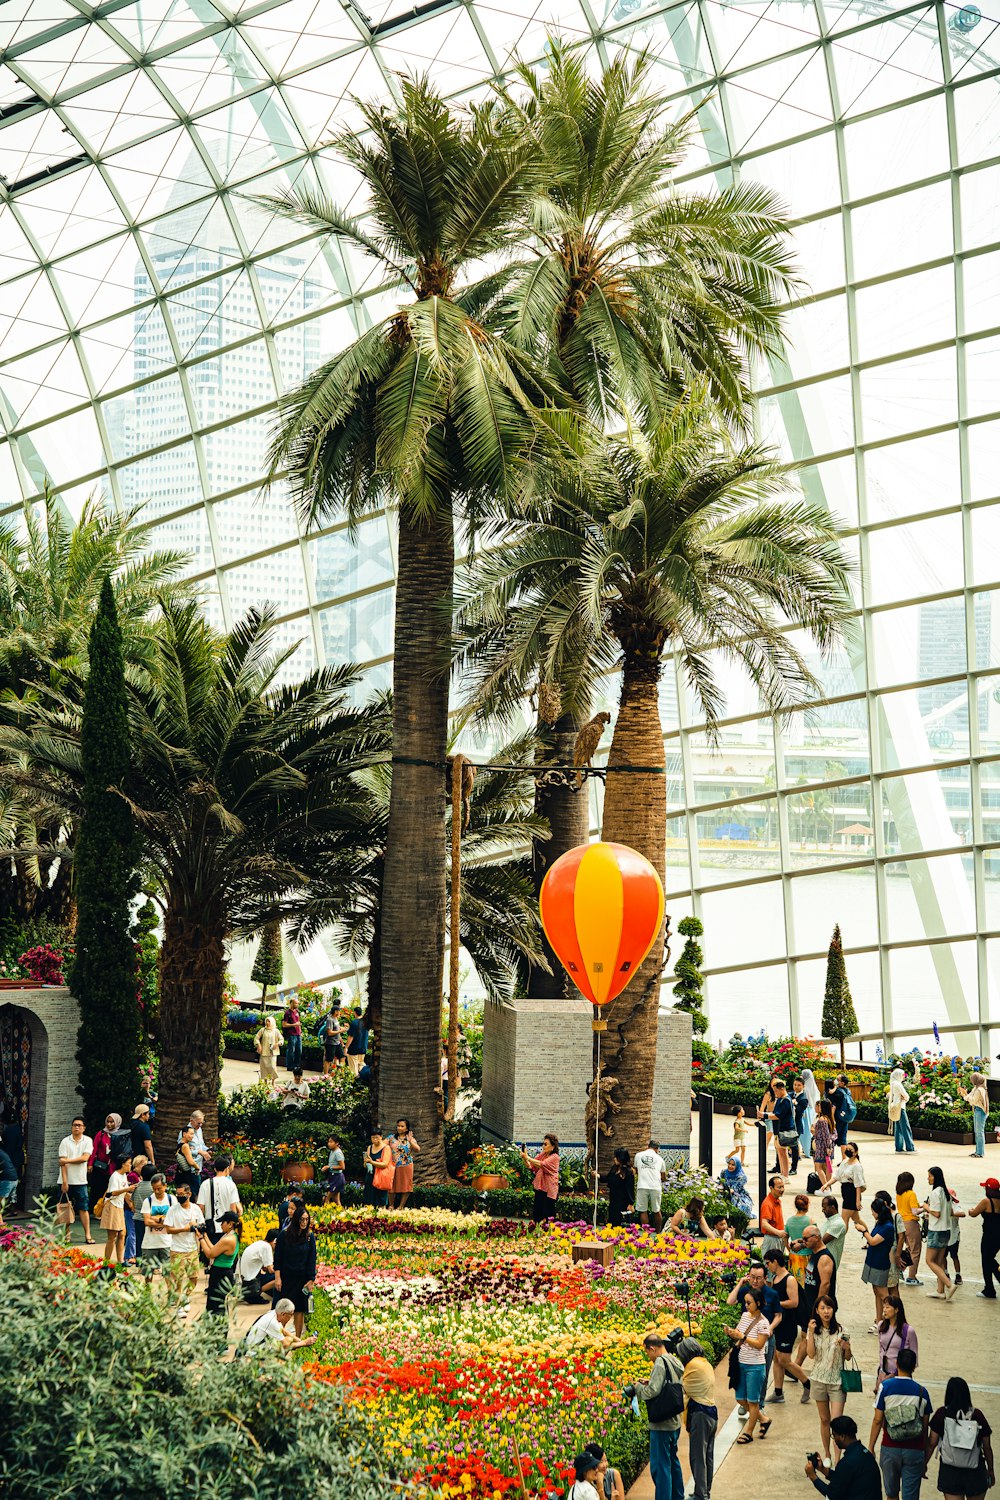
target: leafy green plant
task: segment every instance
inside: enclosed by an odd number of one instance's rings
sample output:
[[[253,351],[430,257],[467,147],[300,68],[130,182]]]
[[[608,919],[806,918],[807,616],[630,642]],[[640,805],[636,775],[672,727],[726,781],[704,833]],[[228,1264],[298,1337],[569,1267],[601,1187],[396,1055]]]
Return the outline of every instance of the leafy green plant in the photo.
[[[112,1108],[128,1119],[135,1099],[145,1047],[137,993],[138,961],[131,930],[130,903],[138,888],[137,868],[142,851],[128,797],[131,792],[132,760],[124,650],[111,583],[106,576],[89,642],[89,671],[84,696],[79,758],[82,767],[81,818],[75,857],[75,890],[77,906],[76,951],[71,974],[72,988],[81,1009],[77,1054],[79,1069],[79,1090],[88,1118],[101,1118]]]
[[[56,1270],[41,1237],[30,1234],[0,1255],[0,1360],[6,1375],[0,1385],[0,1428],[19,1437],[0,1451],[0,1493],[40,1500],[130,1500],[138,1493],[173,1500],[211,1494],[214,1500],[286,1500],[307,1474],[310,1500],[380,1500],[393,1490],[376,1448],[364,1438],[335,1388],[310,1381],[292,1360],[279,1365],[269,1352],[251,1359],[219,1360],[226,1320],[201,1319],[190,1326],[178,1320],[173,1302],[155,1294],[139,1277],[123,1285]],[[141,1434],[141,1452],[108,1439],[108,1412],[121,1410],[127,1403],[129,1430]],[[53,1441],[53,1407],[60,1409],[58,1442]]]
[[[844,958],[840,928],[838,923],[834,929],[828,952],[827,969],[822,1020],[823,1035],[839,1042],[841,1070],[845,1067],[845,1041],[858,1033],[858,1024],[849,986]]]
[[[271,922],[266,925],[262,931],[256,956],[251,972],[251,979],[262,986],[261,1003],[265,1001],[268,989],[276,988],[281,985],[283,975],[281,927],[279,922]]]
[[[703,934],[703,924],[696,916],[685,916],[678,925],[678,932],[687,939],[674,969],[677,982],[672,990],[676,998],[673,1009],[688,1013],[692,1019],[692,1031],[700,1037],[708,1030],[708,1020],[703,1010],[703,992],[704,980],[701,971],[704,955],[698,940]]]

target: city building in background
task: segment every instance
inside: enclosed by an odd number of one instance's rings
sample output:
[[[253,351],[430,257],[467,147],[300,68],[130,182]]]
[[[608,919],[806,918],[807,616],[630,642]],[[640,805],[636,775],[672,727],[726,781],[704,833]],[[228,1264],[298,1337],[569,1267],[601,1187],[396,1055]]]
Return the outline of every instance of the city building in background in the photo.
[[[711,747],[679,675],[662,684],[670,798],[669,913],[703,918],[711,1037],[755,1027],[818,1033],[829,932],[839,920],[867,1056],[878,1041],[924,1046],[934,1025],[961,1052],[1000,1050],[1000,226],[1000,34],[978,6],[907,6],[871,0],[548,1],[356,5],[350,0],[260,0],[226,11],[207,0],[118,0],[84,12],[71,0],[19,0],[0,8],[0,513],[17,514],[51,484],[74,515],[90,493],[148,508],[158,545],[185,548],[213,620],[228,625],[252,604],[274,605],[292,676],[328,661],[356,660],[366,669],[360,695],[390,682],[395,544],[391,518],[375,513],[349,538],[343,522],[305,533],[279,486],[262,498],[259,484],[279,396],[391,307],[370,261],[269,214],[258,200],[295,182],[315,184],[351,208],[356,185],[326,142],[359,119],[353,97],[389,97],[402,69],[422,70],[460,99],[522,59],[542,63],[549,29],[607,59],[623,48],[653,50],[676,115],[696,110],[683,180],[724,184],[737,177],[777,189],[793,214],[801,279],[784,360],[754,371],[759,431],[794,465],[797,488],[838,515],[857,555],[856,624],[846,649],[814,664],[818,701],[776,723],[762,713],[749,683],[722,664],[727,719]],[[319,942],[300,962],[316,980],[345,972],[335,949]],[[593,826],[600,827],[600,784],[591,785]]]

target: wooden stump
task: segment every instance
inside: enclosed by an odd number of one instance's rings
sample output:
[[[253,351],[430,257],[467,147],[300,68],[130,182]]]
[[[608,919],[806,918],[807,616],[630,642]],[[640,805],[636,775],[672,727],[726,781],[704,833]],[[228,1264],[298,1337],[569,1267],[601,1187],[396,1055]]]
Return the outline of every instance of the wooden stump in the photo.
[[[612,1245],[597,1241],[593,1242],[582,1242],[572,1247],[572,1259],[574,1263],[594,1260],[607,1269],[613,1264],[614,1249]]]

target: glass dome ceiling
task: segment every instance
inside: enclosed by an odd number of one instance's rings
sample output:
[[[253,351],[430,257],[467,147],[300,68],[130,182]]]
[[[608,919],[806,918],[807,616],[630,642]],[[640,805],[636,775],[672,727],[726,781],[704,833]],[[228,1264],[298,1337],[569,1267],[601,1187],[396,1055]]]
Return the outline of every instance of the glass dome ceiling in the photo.
[[[0,8],[0,514],[30,504],[48,482],[74,515],[92,492],[147,509],[159,545],[185,548],[220,625],[265,598],[277,603],[295,674],[325,660],[357,659],[379,685],[389,680],[395,541],[385,516],[371,516],[352,545],[339,525],[304,535],[278,488],[263,502],[257,491],[277,395],[382,313],[372,265],[256,208],[255,195],[318,179],[339,202],[351,202],[357,186],[323,143],[357,117],[351,96],[389,96],[400,70],[426,71],[446,92],[465,97],[520,58],[540,60],[551,29],[607,58],[621,47],[653,49],[678,113],[699,107],[687,177],[724,183],[736,174],[777,188],[792,212],[805,288],[790,317],[787,360],[757,373],[760,428],[797,467],[798,483],[842,516],[859,554],[857,641],[821,671],[827,701],[778,725],[762,715],[747,683],[726,675],[729,721],[712,753],[678,682],[663,684],[670,778],[669,907],[675,919],[695,908],[705,922],[713,1036],[754,1025],[818,1033],[828,926],[840,918],[862,1032],[922,1044],[933,1021],[965,1051],[996,1050],[1000,1035],[1000,288],[1000,35],[980,7],[826,0],[495,3],[270,0],[229,8],[213,0],[7,0]],[[336,961],[317,948],[306,967],[325,978]]]

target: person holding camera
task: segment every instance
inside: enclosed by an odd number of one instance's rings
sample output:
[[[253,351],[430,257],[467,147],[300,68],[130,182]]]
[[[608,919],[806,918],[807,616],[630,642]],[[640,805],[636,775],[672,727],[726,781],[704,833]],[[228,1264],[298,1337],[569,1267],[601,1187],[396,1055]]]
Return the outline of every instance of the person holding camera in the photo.
[[[831,1423],[831,1434],[841,1456],[834,1470],[814,1452],[807,1455],[805,1473],[818,1491],[834,1500],[882,1500],[883,1493],[879,1466],[874,1457],[857,1438],[857,1423],[849,1416],[843,1415],[834,1418]]]
[[[666,1343],[658,1334],[648,1334],[643,1341],[643,1348],[652,1365],[650,1380],[625,1387],[623,1394],[629,1401],[636,1397],[646,1404],[650,1446],[650,1468],[654,1484],[655,1500],[684,1500],[684,1482],[678,1454],[681,1415],[684,1408],[683,1367],[672,1350],[682,1339],[682,1330],[677,1328]]]
[[[206,1304],[206,1315],[225,1315],[227,1298],[235,1291],[240,1248],[241,1224],[239,1215],[235,1209],[229,1209],[221,1215],[218,1226],[221,1233],[215,1240],[205,1224],[195,1227],[200,1251],[209,1262]]]

